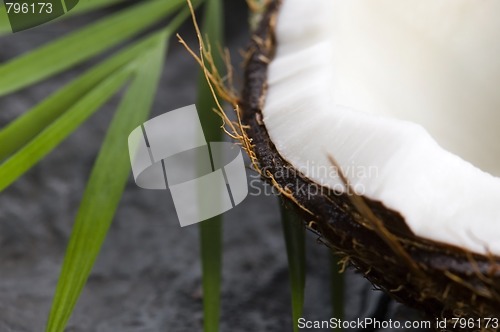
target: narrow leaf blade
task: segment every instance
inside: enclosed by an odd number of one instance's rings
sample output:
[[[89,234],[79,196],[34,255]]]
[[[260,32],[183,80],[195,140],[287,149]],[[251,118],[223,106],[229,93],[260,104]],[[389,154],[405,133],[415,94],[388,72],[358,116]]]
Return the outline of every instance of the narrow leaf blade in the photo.
[[[28,170],[51,151],[67,137],[114,94],[122,87],[130,75],[130,70],[126,68],[117,72],[104,81],[79,100],[74,106],[39,134],[22,149],[13,155],[0,165],[0,192],[2,191]]]
[[[291,289],[292,305],[293,329],[295,332],[299,332],[298,323],[298,319],[302,316],[304,300],[306,274],[305,257],[305,230],[302,219],[292,210],[292,207],[287,204],[282,204],[281,210],[281,214],[283,230],[287,252],[289,273]]]
[[[121,197],[130,172],[127,137],[130,132],[145,121],[149,113],[153,101],[163,64],[163,60],[166,47],[165,34],[154,49],[142,57],[135,77],[122,101],[109,129],[95,164],[80,206],[64,261],[46,331],[51,332],[62,332],[68,321],[89,275],[103,243]]]
[[[220,308],[221,304],[220,298],[222,259],[222,218],[219,216],[205,221],[200,224],[200,238],[202,269],[203,304],[204,314],[204,332],[214,332],[219,331]]]
[[[69,15],[73,15],[80,14],[106,7],[116,4],[120,2],[124,2],[124,0],[80,0],[78,4],[74,9],[69,12]]]
[[[66,15],[59,17],[53,21],[56,21],[76,15],[86,13],[91,11],[96,10],[113,5],[120,2],[122,2],[125,0],[80,0],[77,6]],[[0,36],[11,32],[11,29],[8,17],[6,11],[5,6],[3,1],[0,1]]]
[[[345,294],[344,287],[344,275],[339,272],[339,261],[337,256],[331,255],[331,295],[333,310],[333,317],[342,320],[344,319],[344,298]],[[342,331],[342,328],[338,327],[335,331]]]
[[[200,223],[200,240],[202,271],[204,326],[204,332],[219,332],[220,309],[221,305],[220,294],[222,274],[222,216],[217,216]],[[197,107],[207,142],[223,140],[223,134],[220,128],[220,118],[212,111],[216,104],[202,71],[199,75]],[[223,19],[222,4],[220,0],[207,0],[205,6],[205,12],[202,30],[203,35],[208,37],[207,43],[214,46],[218,45],[222,45],[223,33]],[[214,55],[214,58],[219,69],[222,67],[222,59]]]
[[[146,1],[108,17],[30,52],[15,58],[9,62],[0,66],[0,96],[13,92],[56,74],[72,66],[88,59],[138,33],[178,8],[185,0],[154,0]]]
[[[154,35],[136,43],[94,67],[46,99],[0,130],[0,142],[6,142],[6,144],[0,144],[0,160],[4,159],[22,147],[65,112],[81,98],[111,74],[131,61],[146,49],[151,47],[158,36]]]

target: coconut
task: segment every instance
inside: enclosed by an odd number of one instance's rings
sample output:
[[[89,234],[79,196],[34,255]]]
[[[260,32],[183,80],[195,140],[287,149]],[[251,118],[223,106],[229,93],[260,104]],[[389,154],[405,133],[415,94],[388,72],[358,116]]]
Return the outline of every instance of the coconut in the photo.
[[[245,63],[245,83],[241,97],[235,103],[240,121],[230,125],[232,136],[240,139],[261,176],[278,189],[286,200],[292,202],[304,219],[307,227],[318,234],[322,242],[364,274],[367,279],[399,301],[437,317],[483,318],[500,316],[500,207],[500,175],[498,122],[500,99],[494,90],[500,77],[500,23],[495,16],[500,6],[498,1],[444,0],[437,1],[393,0],[366,1],[285,0],[269,2],[249,46]]]
[[[240,143],[249,156],[256,171],[293,205],[305,221],[305,226],[347,264],[354,266],[371,282],[397,300],[437,318],[473,318],[475,326],[460,326],[461,330],[490,330],[498,327],[475,319],[500,318],[500,212],[495,203],[500,201],[497,118],[500,99],[494,91],[495,80],[500,79],[500,48],[494,44],[500,37],[500,22],[495,17],[500,5],[496,0],[380,0],[376,1],[358,0],[274,0],[261,7],[255,2],[249,2],[260,18],[245,56],[244,89],[238,97],[218,71],[209,48],[199,39],[203,56],[198,56],[181,40],[202,67],[213,92],[232,103],[236,111],[237,121],[232,122],[219,105],[218,113],[223,118],[226,132]]]

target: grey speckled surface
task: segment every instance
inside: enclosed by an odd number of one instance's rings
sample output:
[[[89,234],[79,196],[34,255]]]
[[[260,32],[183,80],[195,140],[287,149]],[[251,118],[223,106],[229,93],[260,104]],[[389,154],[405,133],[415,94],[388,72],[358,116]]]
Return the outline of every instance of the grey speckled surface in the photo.
[[[197,226],[179,228],[170,194],[166,191],[149,191],[138,189],[130,179],[102,252],[68,326],[67,331],[119,332],[202,331],[202,297]],[[114,98],[51,154],[0,196],[0,332],[37,332],[43,330],[50,306],[64,252],[84,186],[118,98]],[[277,199],[270,196],[249,197],[241,206],[225,214],[224,237],[224,280],[222,294],[223,301],[221,331],[291,331],[290,299],[285,248],[281,233]],[[174,41],[171,46],[152,116],[193,103],[196,98],[194,88],[197,75],[197,67],[181,46]],[[308,272],[305,316],[309,319],[326,319],[330,318],[329,280],[329,251],[316,242],[313,234],[308,234],[307,242]],[[387,318],[408,317],[414,313],[391,302],[381,307],[385,297],[352,271],[347,272],[346,318],[357,318],[378,311],[387,312]],[[93,19],[96,15],[76,18],[0,38],[0,61],[5,61]],[[85,64],[33,87],[0,99],[0,127],[82,72],[89,64]],[[244,1],[226,1],[227,40],[233,54],[243,47],[248,37]],[[185,26],[180,33],[193,42],[193,31]]]

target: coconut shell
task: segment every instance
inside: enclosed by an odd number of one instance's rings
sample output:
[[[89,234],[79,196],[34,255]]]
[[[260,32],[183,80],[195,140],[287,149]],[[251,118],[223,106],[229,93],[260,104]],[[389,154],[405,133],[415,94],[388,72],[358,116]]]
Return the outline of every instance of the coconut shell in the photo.
[[[263,178],[281,192],[284,199],[290,202],[304,219],[306,227],[317,233],[321,241],[365,276],[376,287],[390,294],[394,299],[424,312],[433,317],[446,318],[462,317],[473,318],[500,317],[500,257],[479,255],[460,248],[418,237],[412,233],[400,214],[385,207],[382,203],[362,197],[338,193],[314,183],[294,169],[279,153],[270,138],[262,119],[262,113],[267,91],[267,70],[275,51],[276,41],[274,32],[280,1],[272,1],[267,7],[253,35],[247,51],[244,74],[244,87],[237,105],[242,125],[242,133],[247,143],[250,154]]]

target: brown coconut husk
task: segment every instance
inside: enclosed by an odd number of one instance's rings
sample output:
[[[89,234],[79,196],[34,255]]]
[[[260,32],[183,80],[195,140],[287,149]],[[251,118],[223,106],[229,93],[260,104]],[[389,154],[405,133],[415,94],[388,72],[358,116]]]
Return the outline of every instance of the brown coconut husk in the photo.
[[[400,214],[385,207],[382,203],[358,195],[338,193],[315,183],[293,168],[279,153],[270,138],[262,119],[262,113],[267,91],[267,69],[274,56],[276,44],[274,30],[281,1],[267,1],[264,11],[254,3],[254,8],[259,8],[261,18],[253,34],[245,55],[244,88],[239,97],[216,68],[209,48],[204,44],[195,21],[200,43],[200,56],[190,50],[202,68],[213,92],[232,104],[237,116],[237,121],[231,121],[216,98],[219,107],[216,111],[224,121],[223,129],[240,144],[249,156],[254,168],[265,180],[276,188],[284,199],[290,202],[305,221],[304,226],[318,235],[320,240],[337,255],[341,256],[343,264],[350,264],[363,274],[375,287],[384,291],[398,301],[422,311],[432,317],[451,319],[446,329],[453,330],[452,318],[500,318],[500,257],[473,253],[467,250],[419,237],[412,233]],[[468,330],[496,330],[483,325]],[[348,188],[349,184],[340,171],[339,175]],[[334,156],[329,156],[331,163],[335,165]],[[306,192],[302,188],[314,189]]]

